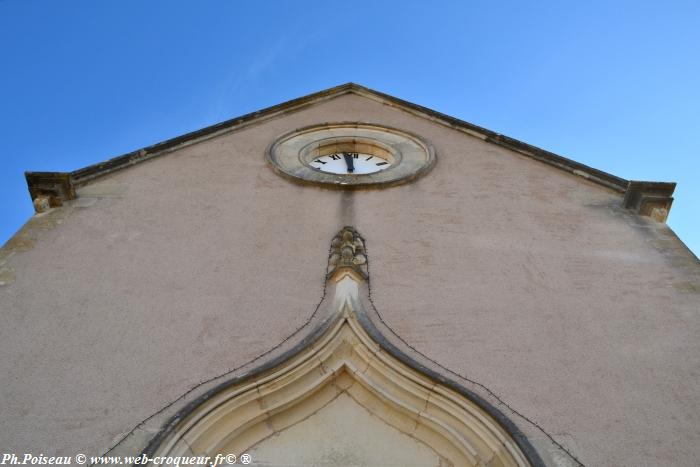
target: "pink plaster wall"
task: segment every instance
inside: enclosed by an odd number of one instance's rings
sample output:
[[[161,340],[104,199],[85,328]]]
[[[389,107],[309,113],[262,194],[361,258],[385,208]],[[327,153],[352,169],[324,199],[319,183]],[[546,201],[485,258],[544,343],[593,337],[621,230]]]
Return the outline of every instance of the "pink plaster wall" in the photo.
[[[305,321],[321,298],[329,241],[341,226],[352,223],[367,240],[373,300],[388,325],[418,350],[456,372],[483,383],[567,445],[587,466],[695,465],[700,457],[700,294],[699,263],[666,226],[620,209],[621,195],[577,177],[467,135],[355,95],[349,95],[194,145],[95,181],[82,191],[79,205],[65,208],[61,224],[31,234],[39,239],[31,249],[14,252],[6,262],[15,271],[16,281],[0,288],[0,353],[0,451],[99,454],[142,420],[197,383],[242,364],[278,343]],[[432,142],[439,158],[433,171],[414,183],[388,189],[347,193],[294,184],[275,174],[265,162],[264,149],[275,137],[294,128],[322,122],[355,120],[384,124],[417,133]],[[104,194],[90,204],[96,189]]]

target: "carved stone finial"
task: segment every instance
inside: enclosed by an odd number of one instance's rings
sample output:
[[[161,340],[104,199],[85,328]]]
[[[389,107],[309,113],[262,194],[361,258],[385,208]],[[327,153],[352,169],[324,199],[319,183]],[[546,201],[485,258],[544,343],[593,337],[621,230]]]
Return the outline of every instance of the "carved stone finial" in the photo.
[[[360,280],[366,280],[368,276],[367,271],[367,260],[363,240],[354,228],[350,226],[345,226],[333,239],[331,243],[331,252],[329,261],[327,277],[330,279],[338,279],[340,274],[347,273],[355,277]]]

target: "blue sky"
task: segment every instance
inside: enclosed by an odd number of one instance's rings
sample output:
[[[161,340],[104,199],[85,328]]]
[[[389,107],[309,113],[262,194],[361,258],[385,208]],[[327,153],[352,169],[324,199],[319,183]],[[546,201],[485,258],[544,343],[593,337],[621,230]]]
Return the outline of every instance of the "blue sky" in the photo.
[[[217,122],[345,82],[352,81],[446,113],[628,179],[678,182],[669,224],[696,255],[700,254],[699,188],[700,174],[700,7],[699,1],[501,1],[407,2],[176,0],[0,0],[0,197],[0,244],[4,243],[33,213],[23,174],[24,170],[69,171]]]

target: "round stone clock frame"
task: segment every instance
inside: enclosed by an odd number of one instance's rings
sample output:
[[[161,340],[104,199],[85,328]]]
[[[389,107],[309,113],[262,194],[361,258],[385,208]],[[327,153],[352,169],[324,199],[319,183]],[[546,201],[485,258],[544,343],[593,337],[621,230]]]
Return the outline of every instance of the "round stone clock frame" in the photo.
[[[306,127],[289,132],[277,138],[267,149],[267,159],[277,172],[296,181],[335,188],[364,188],[392,186],[410,181],[424,174],[432,168],[436,160],[435,152],[431,144],[419,137],[404,131],[376,124],[340,122]]]

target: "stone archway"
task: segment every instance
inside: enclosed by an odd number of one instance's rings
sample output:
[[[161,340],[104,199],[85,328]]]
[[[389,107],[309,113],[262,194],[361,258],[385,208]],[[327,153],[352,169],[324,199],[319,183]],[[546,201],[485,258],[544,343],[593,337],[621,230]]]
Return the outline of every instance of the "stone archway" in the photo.
[[[444,384],[409,358],[402,358],[385,343],[381,345],[382,336],[367,317],[363,302],[367,301],[367,270],[364,242],[354,229],[346,227],[333,239],[326,278],[334,296],[329,303],[330,316],[312,335],[317,337],[305,342],[281,362],[266,370],[221,386],[172,422],[150,451],[151,457],[206,456],[252,453],[254,462],[271,466],[379,466],[530,466],[530,462],[517,443],[495,418],[466,394]]]
[[[190,456],[253,452],[271,462],[286,459],[287,464],[272,463],[264,465],[306,465],[315,457],[329,463],[327,455],[311,448],[325,445],[323,439],[306,439],[303,449],[289,449],[292,428],[311,419],[325,417],[324,411],[348,415],[349,423],[338,423],[336,427],[352,439],[352,430],[361,431],[366,429],[362,424],[354,427],[352,420],[370,420],[358,414],[368,414],[391,430],[374,427],[367,430],[385,437],[384,458],[376,459],[374,465],[391,465],[399,454],[391,449],[419,453],[426,459],[433,458],[435,462],[427,465],[484,466],[524,466],[529,464],[515,442],[491,416],[467,398],[427,377],[396,359],[374,343],[348,307],[316,342],[280,366],[253,380],[234,385],[220,392],[196,408],[163,440],[155,454],[161,456]],[[370,460],[358,455],[356,442],[363,438],[355,436],[355,441],[346,444],[347,452],[342,452],[343,446],[333,447],[339,459]]]

